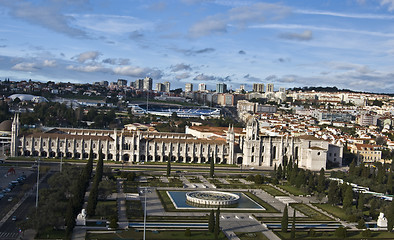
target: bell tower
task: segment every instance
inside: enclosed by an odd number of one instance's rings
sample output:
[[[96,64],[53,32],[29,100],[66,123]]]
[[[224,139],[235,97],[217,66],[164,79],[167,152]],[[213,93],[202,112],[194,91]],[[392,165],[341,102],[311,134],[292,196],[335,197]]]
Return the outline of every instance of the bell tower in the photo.
[[[19,142],[18,138],[20,125],[19,122],[19,114],[15,114],[14,117],[12,124],[11,141],[11,147],[10,151],[11,157],[15,157],[19,154],[17,152],[18,150],[18,142]]]

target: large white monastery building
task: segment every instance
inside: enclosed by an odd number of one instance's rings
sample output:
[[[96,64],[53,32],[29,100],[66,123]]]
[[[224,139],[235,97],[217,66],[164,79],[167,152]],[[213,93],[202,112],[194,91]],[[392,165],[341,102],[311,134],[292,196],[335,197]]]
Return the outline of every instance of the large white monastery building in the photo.
[[[212,159],[218,164],[240,164],[251,167],[257,166],[272,167],[283,163],[285,157],[298,162],[299,167],[317,171],[326,167],[327,161],[335,162],[341,165],[343,152],[342,147],[311,136],[292,137],[288,136],[265,136],[260,133],[258,121],[252,118],[248,123],[246,129],[229,127],[225,128],[216,128],[201,126],[188,127],[185,133],[162,133],[149,131],[129,130],[99,130],[64,128],[55,128],[46,132],[37,132],[20,135],[19,118],[16,114],[12,124],[11,149],[11,156],[27,156],[47,158],[59,158],[88,159],[91,149],[96,160],[101,150],[104,160],[122,161],[126,163],[137,162],[165,162],[169,160],[173,162],[192,163],[209,163]]]

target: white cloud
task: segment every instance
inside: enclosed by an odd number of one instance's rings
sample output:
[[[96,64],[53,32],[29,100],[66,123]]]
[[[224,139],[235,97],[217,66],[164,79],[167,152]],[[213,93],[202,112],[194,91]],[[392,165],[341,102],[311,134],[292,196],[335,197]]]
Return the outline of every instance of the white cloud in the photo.
[[[213,81],[218,79],[214,76],[210,75],[206,75],[202,73],[200,74],[193,78],[195,79],[192,80],[205,81]]]
[[[394,0],[381,0],[380,4],[381,6],[388,5],[388,9],[390,12],[394,11]]]
[[[394,16],[390,15],[386,15],[368,14],[362,14],[346,13],[342,13],[325,11],[315,10],[310,10],[299,9],[292,11],[295,13],[311,15],[321,15],[337,17],[349,18],[364,19],[372,19],[387,20],[394,19]]]
[[[390,38],[394,37],[394,34],[390,33],[375,32],[371,31],[358,30],[350,29],[336,28],[324,27],[309,25],[286,24],[285,24],[258,24],[260,25],[255,25],[248,27],[251,28],[272,29],[306,29],[320,31],[344,32],[351,33],[367,35],[382,37],[386,37]]]
[[[209,17],[193,25],[189,30],[189,36],[196,38],[212,34],[223,33],[227,32],[227,24],[225,20],[220,18],[221,17]]]
[[[107,64],[116,65],[126,65],[130,64],[130,59],[122,58],[105,58],[107,59],[103,59],[102,62]]]
[[[172,72],[187,71],[191,71],[192,69],[190,65],[182,63],[181,63],[170,67],[170,68]]]
[[[84,72],[92,73],[95,72],[100,72],[109,73],[113,71],[109,68],[106,68],[100,65],[95,65],[79,66],[75,66],[69,65],[71,66],[67,66],[66,69],[75,71]]]
[[[68,16],[75,18],[75,23],[79,26],[92,31],[111,34],[126,34],[134,31],[147,30],[153,30],[154,24],[150,22],[136,18],[131,16],[111,15],[101,14],[103,15],[95,14],[91,14],[79,15],[73,14]]]
[[[337,70],[353,70],[360,73],[364,74],[373,72],[368,66],[364,65],[351,63],[343,62],[329,62],[328,65],[330,67]]]
[[[37,63],[31,63],[21,62],[23,63],[19,63],[15,65],[11,68],[12,70],[23,71],[35,71],[39,70],[39,67]]]
[[[55,67],[56,65],[56,61],[54,60],[44,60],[42,65],[45,67]]]
[[[282,33],[278,36],[281,38],[290,40],[307,41],[312,39],[312,31],[308,30],[303,31],[305,32],[299,33]]]
[[[179,80],[186,79],[190,77],[190,74],[186,72],[175,76],[176,79]]]
[[[10,9],[9,14],[15,17],[26,21],[30,23],[38,25],[51,30],[68,35],[74,37],[86,37],[86,33],[80,29],[73,27],[69,24],[75,20],[72,16],[66,16],[61,13],[62,9],[67,5],[69,6],[74,4],[79,5],[82,3],[78,1],[69,2],[71,1],[46,1],[42,4],[33,3],[26,1],[22,0],[18,1],[8,0],[2,0],[0,4]]]
[[[100,55],[103,55],[100,52],[96,51],[87,51],[73,57],[73,59],[76,58],[78,62],[83,63],[89,60],[95,61]]]
[[[251,23],[260,23],[266,21],[266,19],[279,19],[285,16],[290,12],[290,8],[280,4],[260,3],[256,3],[246,6],[243,5],[231,8],[230,10],[224,13],[206,17],[205,19],[194,24],[189,30],[189,36],[195,38],[196,38],[213,34],[227,33],[227,27],[231,25],[242,28],[246,26]]]

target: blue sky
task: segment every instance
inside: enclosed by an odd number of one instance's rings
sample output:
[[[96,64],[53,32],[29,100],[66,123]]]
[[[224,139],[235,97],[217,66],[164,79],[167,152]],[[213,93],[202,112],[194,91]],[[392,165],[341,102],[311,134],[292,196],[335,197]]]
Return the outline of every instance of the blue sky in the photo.
[[[113,81],[122,78],[130,81],[149,76],[156,82],[171,81],[172,88],[181,87],[190,82],[196,84],[203,82],[213,89],[216,83],[224,82],[234,90],[244,83],[249,90],[253,83],[274,83],[275,87],[332,86],[362,91],[394,93],[394,0],[287,0],[281,1],[227,0],[168,0],[164,1],[138,0],[34,0],[0,0],[0,79],[9,78],[13,80],[29,79],[44,81],[91,83],[104,80]]]

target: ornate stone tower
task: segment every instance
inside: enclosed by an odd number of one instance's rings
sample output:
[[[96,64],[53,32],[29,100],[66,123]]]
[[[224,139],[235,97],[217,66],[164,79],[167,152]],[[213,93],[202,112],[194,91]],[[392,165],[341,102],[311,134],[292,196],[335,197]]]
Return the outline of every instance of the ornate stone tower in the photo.
[[[235,163],[235,146],[234,148],[235,142],[235,135],[233,126],[229,126],[226,136],[226,140],[228,144],[229,148],[228,151],[229,159],[228,163],[231,164]]]
[[[14,117],[12,124],[11,142],[11,150],[10,148],[11,154],[10,152],[12,158],[18,155],[17,150],[18,152],[18,138],[20,125],[19,120],[19,114],[15,114]]]
[[[244,144],[243,153],[244,156],[243,163],[247,165],[261,165],[261,159],[260,144],[259,127],[259,123],[257,119],[253,118],[252,118],[248,121],[246,129],[246,138]]]

